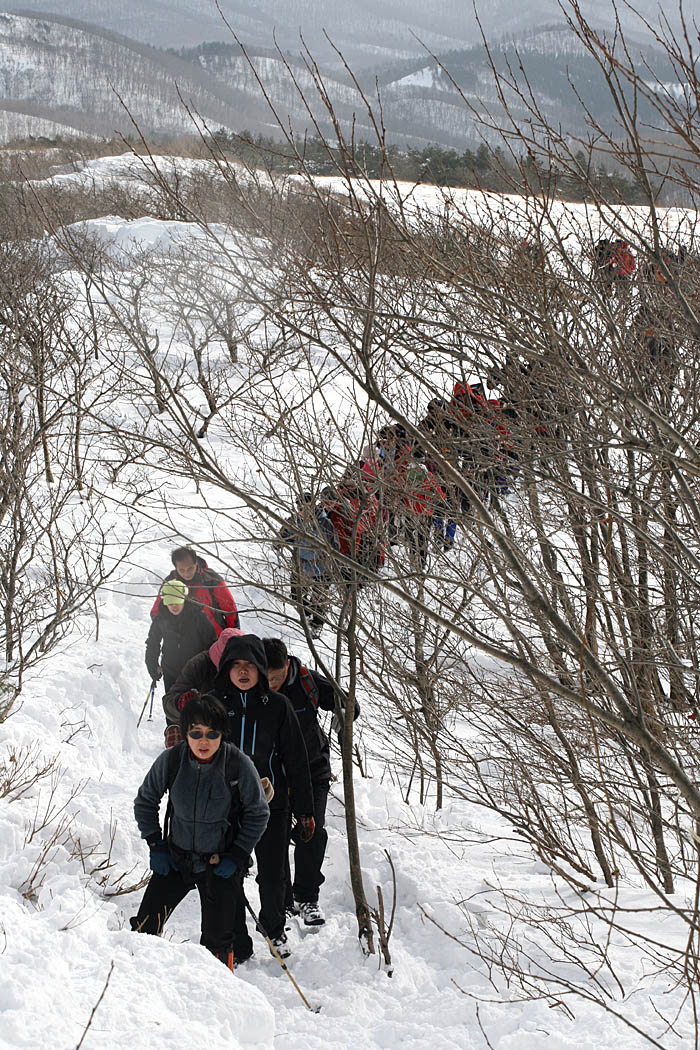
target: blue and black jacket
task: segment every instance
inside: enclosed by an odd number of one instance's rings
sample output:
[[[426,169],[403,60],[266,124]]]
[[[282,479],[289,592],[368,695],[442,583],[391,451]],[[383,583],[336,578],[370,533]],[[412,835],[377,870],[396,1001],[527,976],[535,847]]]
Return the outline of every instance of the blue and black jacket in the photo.
[[[269,777],[276,791],[270,805],[271,810],[286,808],[290,803],[296,817],[313,815],[313,797],[307,752],[300,724],[289,700],[282,694],[269,690],[267,679],[267,662],[262,640],[250,634],[231,638],[226,645],[219,664],[219,671],[211,690],[224,704],[229,714],[229,739],[251,758],[261,777]],[[260,674],[260,683],[246,692],[241,692],[230,681],[229,670],[234,660],[245,660],[256,665]]]

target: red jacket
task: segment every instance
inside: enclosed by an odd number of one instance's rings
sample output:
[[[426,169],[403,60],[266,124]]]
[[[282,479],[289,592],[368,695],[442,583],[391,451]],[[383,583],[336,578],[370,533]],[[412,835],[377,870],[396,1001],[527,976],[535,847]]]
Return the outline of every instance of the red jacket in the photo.
[[[199,603],[213,624],[218,637],[224,628],[239,628],[239,620],[236,606],[233,596],[221,576],[209,568],[204,560],[197,556],[197,571],[191,581],[183,581],[188,588],[189,599]],[[155,617],[160,607],[161,598],[159,593],[150,614]],[[165,579],[182,579],[174,569]]]
[[[495,431],[492,452],[494,462],[500,460],[503,453],[509,453],[513,447],[511,435],[502,412],[501,402],[498,398],[487,399],[479,393],[474,391],[469,384],[464,385],[458,381],[454,384],[453,395],[450,404],[457,412],[457,419],[458,425],[476,415],[493,427]]]
[[[394,513],[402,511],[420,515],[427,513],[439,513],[444,502],[445,494],[435,474],[427,468],[408,460],[409,450],[407,446],[405,452],[396,464],[392,464],[392,472],[387,474],[381,461],[364,462],[363,472],[370,479],[378,479],[382,485],[380,493],[382,506],[387,507]]]
[[[445,492],[434,473],[426,469],[420,473],[416,468],[410,468],[405,479],[405,491],[403,497],[403,501],[407,511],[418,516],[427,515],[440,517],[444,512],[445,500]]]
[[[364,492],[343,491],[339,489],[339,499],[327,512],[337,536],[339,552],[344,556],[354,558],[363,563],[367,563],[373,553],[380,565],[383,561],[384,553],[376,549],[379,523],[378,516],[379,506],[375,496]],[[354,550],[351,549],[354,534]]]
[[[614,274],[629,277],[636,271],[636,260],[627,242],[623,240],[613,241],[613,248],[610,259],[610,268]]]

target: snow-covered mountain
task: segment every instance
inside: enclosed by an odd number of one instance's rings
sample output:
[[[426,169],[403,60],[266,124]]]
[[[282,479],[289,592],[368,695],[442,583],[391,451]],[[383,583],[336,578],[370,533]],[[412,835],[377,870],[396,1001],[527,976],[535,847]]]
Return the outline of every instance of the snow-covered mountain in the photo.
[[[27,135],[41,136],[79,132],[110,137],[116,132],[133,133],[135,122],[146,134],[194,131],[183,101],[211,127],[275,135],[280,120],[302,134],[312,127],[309,106],[320,129],[332,133],[331,121],[313,77],[322,77],[324,89],[345,129],[353,126],[356,139],[374,139],[364,98],[376,101],[376,81],[380,86],[384,122],[389,140],[399,144],[437,143],[460,150],[477,147],[480,140],[472,112],[488,105],[497,119],[503,114],[484,46],[446,50],[442,40],[425,42],[443,45],[436,61],[420,47],[418,55],[387,63],[380,55],[373,72],[358,77],[365,98],[346,74],[314,68],[297,54],[244,42],[247,56],[238,44],[209,42],[170,53],[107,30],[60,16],[34,17],[0,14],[0,141]],[[613,121],[601,73],[568,28],[559,22],[502,42],[494,53],[497,64],[513,63],[517,49],[540,105],[550,121],[580,135],[586,132],[584,117],[569,77],[601,121]],[[644,55],[663,83],[672,83],[675,73],[661,57],[648,49]],[[516,117],[525,115],[515,94],[510,100]],[[277,114],[275,119],[264,97],[261,83]]]
[[[274,35],[283,49],[298,50],[300,33],[322,61],[340,63],[324,36],[324,30],[353,67],[375,67],[378,62],[423,54],[425,44],[433,51],[469,47],[482,39],[473,6],[463,0],[435,0],[429,5],[416,0],[384,0],[381,4],[360,0],[221,0],[220,10],[235,32],[253,46],[270,46]],[[19,7],[30,12],[49,12],[85,20],[161,47],[190,46],[206,40],[231,41],[230,31],[212,0],[126,0],[118,5],[101,0],[24,0]],[[527,4],[514,4],[507,0],[483,0],[477,6],[479,20],[489,38],[499,38],[505,33],[520,35],[531,27],[562,18],[558,0],[535,0]],[[581,5],[584,14],[596,24],[608,27],[614,25],[614,9],[610,0],[584,0]],[[640,0],[633,7],[652,21],[659,15],[656,0]],[[619,16],[627,29],[640,23],[622,4],[618,6]],[[686,0],[685,9],[689,17],[699,12],[698,0]]]
[[[172,133],[192,129],[192,124],[183,107],[183,99],[205,119],[217,125],[239,126],[241,122],[260,123],[264,118],[263,106],[252,97],[209,77],[202,69],[175,56],[97,28],[51,18],[38,19],[2,13],[0,17],[0,107],[54,123],[60,127],[109,136],[116,132],[133,132],[132,118],[143,130]]]

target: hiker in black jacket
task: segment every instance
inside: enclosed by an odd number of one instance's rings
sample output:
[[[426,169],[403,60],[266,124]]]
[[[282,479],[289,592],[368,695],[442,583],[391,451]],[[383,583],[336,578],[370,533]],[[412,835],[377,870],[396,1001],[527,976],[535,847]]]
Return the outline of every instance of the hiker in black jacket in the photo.
[[[325,880],[322,871],[328,835],[325,829],[325,817],[331,774],[329,741],[318,720],[318,708],[335,712],[336,708],[333,685],[325,677],[305,667],[297,657],[288,655],[285,643],[280,638],[267,638],[263,640],[268,664],[268,680],[272,688],[289,698],[301,727],[309,758],[314,800],[315,833],[310,841],[303,841],[296,828],[292,832],[292,839],[295,843],[293,884],[287,855],[287,880],[285,900],[287,911],[301,916],[306,926],[324,925],[325,919],[318,903],[320,887]],[[359,715],[359,705],[355,706],[354,718]]]
[[[201,901],[201,943],[233,970],[234,935],[237,911],[243,906],[240,881],[249,866],[250,855],[266,829],[269,814],[259,777],[252,762],[231,742],[222,742],[228,719],[224,706],[212,696],[203,696],[184,707],[180,723],[186,742],[159,754],[140,787],[134,803],[134,812],[141,835],[149,845],[152,875],[137,915],[130,920],[134,931],[161,934],[168,916],[196,885]],[[170,794],[163,830],[160,825],[159,806],[166,791]]]
[[[163,698],[163,707],[166,719],[165,742],[166,748],[177,744],[182,738],[179,726],[180,714],[186,697],[191,693],[201,694],[211,691],[218,675],[221,657],[230,638],[243,635],[242,631],[236,628],[226,628],[209,648],[198,653],[185,664],[173,685],[167,690]]]
[[[161,588],[158,611],[151,616],[151,624],[147,638],[145,659],[147,668],[152,680],[163,678],[166,691],[173,685],[185,664],[194,655],[209,647],[216,639],[216,631],[210,620],[198,605],[188,600],[188,589],[180,580],[165,581]]]
[[[251,634],[242,635],[232,631],[221,653],[217,671],[211,655],[216,646],[189,662],[182,675],[190,688],[207,688],[221,700],[228,712],[228,737],[253,760],[260,776],[269,778],[274,789],[268,826],[256,849],[261,904],[260,923],[283,958],[289,954],[284,928],[285,916],[285,860],[291,807],[300,837],[307,841],[313,837],[315,828],[311,780],[304,738],[294,710],[285,696],[269,689],[265,652],[261,639]],[[234,949],[237,959],[252,955],[252,943],[245,926],[245,916],[239,913]],[[169,706],[180,687],[177,682],[169,694]]]

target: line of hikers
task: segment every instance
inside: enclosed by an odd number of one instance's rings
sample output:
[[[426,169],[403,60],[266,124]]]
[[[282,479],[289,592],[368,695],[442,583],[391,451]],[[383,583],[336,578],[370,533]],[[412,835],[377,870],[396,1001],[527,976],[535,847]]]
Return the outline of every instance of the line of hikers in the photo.
[[[353,571],[346,560],[339,569],[336,553],[360,567],[375,571],[384,564],[387,547],[403,542],[414,564],[424,566],[432,543],[440,550],[449,550],[453,545],[460,516],[469,512],[470,502],[462,487],[455,484],[443,466],[447,461],[487,504],[509,491],[519,475],[521,461],[561,454],[570,407],[560,376],[546,355],[526,361],[507,353],[502,365],[488,370],[489,386],[502,392],[499,397],[488,397],[482,383],[455,381],[451,397],[432,399],[418,428],[441,454],[438,462],[398,424],[386,424],[335,486],[324,487],[316,497],[308,491],[299,497],[295,511],[277,537],[292,550],[290,594],[313,638],[319,636],[327,620],[330,586],[347,581]],[[662,266],[652,260],[638,264],[629,242],[620,238],[602,238],[593,247],[593,274],[606,296],[614,291],[620,296],[636,280],[635,312],[628,334],[632,361],[659,379],[658,389],[669,391],[673,382],[673,355],[680,339],[675,307]],[[695,258],[682,247],[664,249],[663,262],[669,273],[679,275]],[[541,256],[529,249],[528,255],[536,262]]]
[[[404,543],[414,564],[424,566],[432,543],[438,550],[449,551],[454,544],[459,518],[470,510],[470,499],[445,468],[445,461],[467,480],[485,503],[508,491],[518,473],[519,445],[511,430],[513,419],[524,420],[534,439],[546,432],[541,403],[523,397],[523,382],[506,407],[499,398],[488,398],[482,384],[456,381],[450,399],[433,398],[417,427],[426,437],[426,447],[411,439],[401,424],[386,424],[380,428],[374,443],[363,448],[358,463],[348,468],[338,483],[320,490],[317,499],[308,491],[299,497],[295,511],[278,533],[277,542],[290,548],[292,555],[290,590],[293,601],[309,625],[311,637],[318,637],[327,620],[330,586],[348,581],[357,567],[376,571],[384,564],[387,547]],[[439,461],[427,446],[427,441],[440,453]],[[531,386],[538,378],[533,370]],[[340,563],[337,553],[347,559]]]
[[[201,943],[231,968],[253,955],[253,942],[246,924],[247,901],[242,883],[255,853],[261,907],[256,923],[282,959],[290,954],[285,927],[288,916],[297,915],[306,927],[322,926],[325,920],[319,901],[327,839],[325,817],[331,774],[329,739],[319,723],[318,709],[334,712],[333,726],[340,736],[342,707],[330,682],[289,653],[281,638],[262,638],[240,631],[235,603],[226,583],[190,548],[177,548],[172,555],[174,570],[162,584],[151,614],[146,660],[153,679],[164,677],[165,751],[156,759],[139,789],[134,806],[137,825],[149,848],[151,878],[131,927],[137,931],[159,935],[173,909],[196,886],[201,900]],[[163,827],[159,819],[160,802],[169,794]],[[290,839],[294,846],[294,872],[289,863]]]

